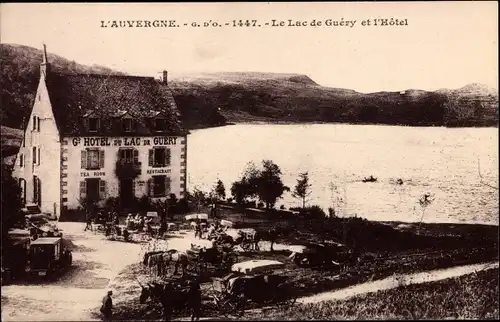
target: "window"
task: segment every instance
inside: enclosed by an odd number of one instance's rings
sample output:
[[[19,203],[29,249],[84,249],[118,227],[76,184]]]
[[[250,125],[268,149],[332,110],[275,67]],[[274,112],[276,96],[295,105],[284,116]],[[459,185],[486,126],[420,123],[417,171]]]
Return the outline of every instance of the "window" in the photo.
[[[99,127],[99,120],[96,118],[88,118],[88,128],[89,132],[97,132]]]
[[[106,182],[97,178],[92,178],[88,179],[83,180],[85,181],[80,181],[80,200],[86,199],[90,201],[95,202],[99,200],[105,199],[106,195]]]
[[[37,156],[37,151],[35,146],[34,148],[33,146],[32,151],[33,164],[34,164],[38,163],[36,162]]]
[[[149,150],[149,166],[156,167],[161,167],[170,166],[171,156],[171,154],[170,149],[163,147],[159,148],[156,148]]]
[[[19,156],[19,166],[22,167],[24,166],[24,156],[25,155],[21,154]]]
[[[41,204],[41,181],[37,176],[33,176],[33,201],[40,206]]]
[[[154,123],[155,127],[155,131],[159,132],[164,131],[165,131],[166,127],[166,120],[164,119],[155,119]]]
[[[35,131],[36,129],[37,121],[37,117],[35,116],[33,116],[33,126],[32,130]]]
[[[126,132],[131,132],[132,130],[132,119],[123,119],[122,122],[122,127],[125,133]]]
[[[83,169],[90,170],[94,170],[104,168],[104,150],[96,149],[87,149],[81,151],[81,168]]]
[[[99,198],[102,200],[106,198],[106,182],[107,181],[101,180],[99,182]]]
[[[167,195],[170,191],[170,178],[166,176],[153,176],[152,185],[153,198],[154,197],[162,197]]]
[[[21,191],[21,202],[23,206],[26,204],[26,180],[22,178],[20,178],[19,181],[19,183]]]
[[[138,150],[131,148],[127,148],[129,149],[119,149],[119,159],[122,164],[125,163],[132,163],[137,164],[139,163],[138,158]]]
[[[38,148],[38,157],[37,162],[38,160],[38,165],[40,165],[40,160],[41,162],[40,158],[41,160],[40,155],[40,148]]]

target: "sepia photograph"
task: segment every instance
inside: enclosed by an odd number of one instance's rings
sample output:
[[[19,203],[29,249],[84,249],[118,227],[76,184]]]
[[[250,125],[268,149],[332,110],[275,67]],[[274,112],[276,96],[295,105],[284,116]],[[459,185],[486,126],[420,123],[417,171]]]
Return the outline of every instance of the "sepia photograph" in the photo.
[[[1,227],[1,321],[383,320],[499,319],[499,186],[498,3],[494,1],[451,1],[417,2],[389,2],[0,3]]]

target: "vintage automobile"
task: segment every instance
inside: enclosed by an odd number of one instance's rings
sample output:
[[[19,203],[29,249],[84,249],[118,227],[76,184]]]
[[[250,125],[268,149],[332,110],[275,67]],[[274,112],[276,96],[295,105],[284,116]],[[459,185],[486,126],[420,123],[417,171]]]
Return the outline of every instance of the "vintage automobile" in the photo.
[[[209,305],[215,305],[214,309],[218,311],[227,317],[233,315],[242,316],[250,304],[265,305],[288,306],[292,305],[296,302],[297,296],[294,283],[285,276],[276,274],[276,268],[283,267],[284,263],[273,260],[251,260],[249,261],[237,263],[232,266],[232,272],[222,278],[213,278],[208,294],[210,300]]]
[[[64,248],[61,237],[41,237],[31,242],[30,246],[27,272],[31,277],[36,276],[44,276],[48,278],[54,277],[56,273],[59,273],[71,266],[72,262],[72,254],[70,250]]]
[[[353,255],[351,250],[343,244],[326,241],[322,243],[306,243],[302,249],[293,252],[289,257],[299,266],[324,267],[339,267],[343,264],[350,261]]]

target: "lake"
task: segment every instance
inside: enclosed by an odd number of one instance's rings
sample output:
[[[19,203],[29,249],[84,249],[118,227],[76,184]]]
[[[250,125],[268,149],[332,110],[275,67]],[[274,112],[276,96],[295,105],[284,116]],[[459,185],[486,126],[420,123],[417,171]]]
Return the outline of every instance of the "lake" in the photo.
[[[317,204],[326,210],[333,204],[340,216],[358,216],[373,220],[417,222],[423,218],[425,222],[483,223],[499,225],[499,190],[488,186],[498,186],[498,128],[460,128],[327,124],[285,125],[238,124],[229,126],[192,131],[188,138],[188,190],[192,191],[196,187],[208,192],[220,177],[226,188],[226,194],[230,195],[231,184],[239,179],[247,163],[251,160],[260,167],[262,159],[270,159],[281,167],[283,182],[291,188],[295,186],[299,173],[308,172],[312,186],[307,205]],[[279,200],[277,205],[300,206],[301,202],[285,192],[283,199]],[[424,210],[418,200],[426,193],[430,193],[432,202]],[[377,182],[363,184],[362,179],[371,175],[377,178]],[[397,184],[399,178],[403,180],[403,185]]]

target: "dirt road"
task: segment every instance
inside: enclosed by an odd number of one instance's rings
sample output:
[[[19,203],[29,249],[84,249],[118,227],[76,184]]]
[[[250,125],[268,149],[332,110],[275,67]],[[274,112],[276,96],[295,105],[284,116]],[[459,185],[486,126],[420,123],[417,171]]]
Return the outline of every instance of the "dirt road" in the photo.
[[[100,301],[105,294],[109,283],[124,267],[139,260],[141,252],[141,246],[137,244],[108,241],[103,235],[83,231],[85,224],[79,223],[57,223],[63,232],[63,236],[69,240],[73,247],[73,264],[71,270],[54,282],[41,282],[33,284],[2,286],[2,321],[38,321],[42,320],[63,321],[91,320],[90,311],[96,307],[100,307]]]
[[[355,296],[363,294],[375,292],[412,284],[419,284],[432,282],[461,276],[484,270],[496,268],[500,265],[497,261],[493,263],[489,263],[461,266],[444,269],[433,270],[414,274],[395,275],[384,279],[371,282],[363,283],[350,287],[334,291],[321,293],[311,296],[300,298],[296,301],[299,303],[316,303],[324,301],[337,300],[343,300]]]

